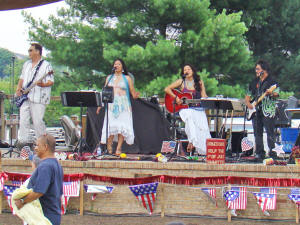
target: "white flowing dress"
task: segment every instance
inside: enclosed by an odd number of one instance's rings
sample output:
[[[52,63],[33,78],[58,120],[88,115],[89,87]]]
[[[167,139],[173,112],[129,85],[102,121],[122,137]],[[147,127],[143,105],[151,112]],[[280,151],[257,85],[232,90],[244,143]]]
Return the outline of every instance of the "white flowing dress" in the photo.
[[[117,141],[117,135],[120,134],[123,136],[126,143],[130,145],[134,143],[134,132],[133,128],[132,109],[130,102],[129,95],[129,90],[128,83],[125,82],[125,76],[122,76],[117,82],[117,78],[114,74],[110,80],[107,86],[112,86],[114,91],[114,99],[113,103],[108,103],[108,137],[114,134],[114,141]],[[101,139],[101,143],[106,144],[106,124],[107,116],[105,111],[105,116],[102,131]]]
[[[192,143],[199,155],[206,155],[206,139],[211,138],[210,131],[208,125],[207,118],[204,109],[200,108],[187,108],[189,109],[184,109],[180,110],[179,114],[182,120],[184,121],[185,125],[185,131],[189,142]]]

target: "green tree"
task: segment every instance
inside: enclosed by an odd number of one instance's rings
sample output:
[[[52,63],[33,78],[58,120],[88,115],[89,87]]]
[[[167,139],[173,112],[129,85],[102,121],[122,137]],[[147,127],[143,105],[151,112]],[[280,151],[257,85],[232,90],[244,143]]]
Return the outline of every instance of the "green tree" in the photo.
[[[9,76],[10,74],[9,72],[5,71],[6,67],[10,65],[12,61],[12,59],[13,53],[5,49],[1,48],[0,49],[0,77],[2,78],[6,76]]]
[[[283,1],[277,0],[267,0],[263,1],[257,0],[252,1],[236,0],[227,0],[225,1],[211,0],[211,8],[216,9],[220,14],[225,8],[230,15],[230,13],[243,12],[242,19],[248,28],[246,35],[250,50],[253,51],[254,59],[263,58],[270,62],[273,74],[279,82],[282,89],[285,90],[297,92],[298,98],[300,95],[298,85],[300,81],[300,72],[299,55],[300,41],[298,37],[300,30],[300,22],[298,19],[300,15],[300,0],[287,0]]]
[[[209,8],[210,0],[128,0],[124,1],[110,0],[98,0],[94,1],[84,0],[66,0],[71,8],[59,10],[58,17],[50,16],[49,22],[37,21],[29,15],[25,15],[27,21],[31,24],[30,35],[31,39],[39,42],[51,51],[51,58],[54,62],[63,64],[76,71],[79,75],[78,79],[94,79],[94,83],[101,87],[104,83],[99,81],[99,77],[93,75],[92,70],[102,71],[107,74],[111,71],[111,62],[119,56],[125,60],[129,69],[136,77],[136,85],[141,89],[151,81],[159,77],[170,77],[177,72],[180,65],[186,62],[194,64],[200,71],[205,70],[212,76],[219,73],[227,74],[232,80],[240,79],[240,73],[249,70],[251,53],[244,37],[247,28],[241,20],[242,13],[232,13],[226,14],[226,10],[216,15],[216,11]]]

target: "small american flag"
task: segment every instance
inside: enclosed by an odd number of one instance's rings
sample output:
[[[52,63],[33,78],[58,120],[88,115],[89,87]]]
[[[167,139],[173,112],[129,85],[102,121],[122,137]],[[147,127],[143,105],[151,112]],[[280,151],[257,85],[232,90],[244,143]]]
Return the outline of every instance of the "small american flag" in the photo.
[[[21,149],[20,156],[23,160],[29,159],[29,157],[33,154],[29,146],[25,146]]]
[[[163,153],[170,153],[174,152],[176,145],[176,141],[163,141],[161,151]]]
[[[244,137],[241,141],[241,145],[242,151],[247,151],[252,149],[254,145],[252,141],[251,141],[246,137]]]
[[[61,215],[64,215],[66,212],[67,206],[69,199],[70,198],[63,195],[61,197]]]
[[[67,197],[78,197],[79,195],[80,185],[80,181],[73,181],[71,182],[64,182],[63,185],[63,195]]]
[[[229,209],[235,209],[242,210],[246,209],[247,203],[247,188],[245,187],[232,187],[230,191],[227,191],[224,195],[224,196],[226,200],[226,204]]]
[[[86,193],[92,193],[92,200],[96,200],[95,199],[98,193],[112,193],[112,192],[114,188],[115,187],[111,187],[103,185],[84,185],[84,190],[85,188]]]
[[[212,201],[217,207],[216,194],[216,188],[204,188],[200,189],[204,192],[204,194],[208,196],[211,201],[212,199]]]
[[[13,214],[15,214],[13,210],[11,201],[11,199],[12,201],[11,196],[14,191],[15,190],[19,187],[16,186],[8,185],[4,185],[4,190],[3,188],[5,197],[6,198],[9,206]]]
[[[273,188],[262,188],[261,187],[260,192],[253,192],[253,194],[257,201],[257,203],[261,208],[263,212],[266,210],[275,210],[276,208],[276,201],[277,189]]]
[[[138,185],[130,186],[129,187],[129,188],[139,201],[140,201],[150,214],[152,214],[154,206],[156,196],[156,192],[158,184],[158,182],[154,183],[151,183]]]
[[[293,188],[292,187],[291,192],[288,196],[296,205],[297,203],[298,208],[299,207],[300,201],[300,189],[298,188]]]

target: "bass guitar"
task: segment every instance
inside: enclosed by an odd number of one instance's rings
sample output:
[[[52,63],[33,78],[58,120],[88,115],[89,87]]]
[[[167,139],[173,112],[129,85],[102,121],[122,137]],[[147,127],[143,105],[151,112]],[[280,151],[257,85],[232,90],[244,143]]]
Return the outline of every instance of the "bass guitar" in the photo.
[[[177,90],[174,89],[172,90],[173,94],[177,96],[177,98],[181,99],[182,103],[183,104],[178,105],[175,100],[175,105],[174,102],[175,98],[168,94],[165,95],[165,106],[168,112],[170,113],[177,112],[182,109],[188,108],[189,106],[189,104],[196,104],[201,102],[201,99],[193,99],[193,97],[191,93],[183,93]]]
[[[256,112],[256,106],[263,100],[267,93],[266,91],[265,93],[260,96],[257,101],[252,102],[251,104],[253,108],[252,109],[248,108],[248,111],[247,120],[251,120],[254,116]],[[277,88],[277,84],[273,85],[267,90],[270,90],[272,92]]]
[[[34,88],[37,84],[38,83],[43,80],[46,76],[54,74],[53,73],[53,71],[49,71],[49,72],[43,75],[40,79],[35,82],[33,82],[30,86],[25,89],[23,89],[21,90],[22,94],[21,96],[16,96],[15,99],[15,103],[18,108],[20,108],[24,102],[28,99],[28,94],[32,88]]]

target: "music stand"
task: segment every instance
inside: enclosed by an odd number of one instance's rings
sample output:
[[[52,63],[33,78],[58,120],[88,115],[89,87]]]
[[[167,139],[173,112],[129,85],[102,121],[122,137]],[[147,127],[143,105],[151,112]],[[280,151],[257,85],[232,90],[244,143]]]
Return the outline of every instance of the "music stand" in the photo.
[[[83,144],[89,148],[85,140],[82,136],[82,121],[83,107],[96,107],[101,106],[101,95],[99,92],[93,91],[72,91],[70,92],[62,92],[61,94],[61,98],[63,106],[72,107],[80,107],[80,125],[81,127],[80,138],[74,150],[75,151],[77,150],[80,155],[82,154],[82,148]]]
[[[238,99],[230,98],[219,98],[209,97],[207,98],[202,98],[201,101],[201,107],[211,109],[215,109],[217,110],[217,114],[213,117],[216,117],[216,138],[219,138],[218,129],[219,129],[218,122],[218,117],[222,117],[220,116],[219,115],[219,111],[220,109],[225,110],[244,111],[241,103]]]

